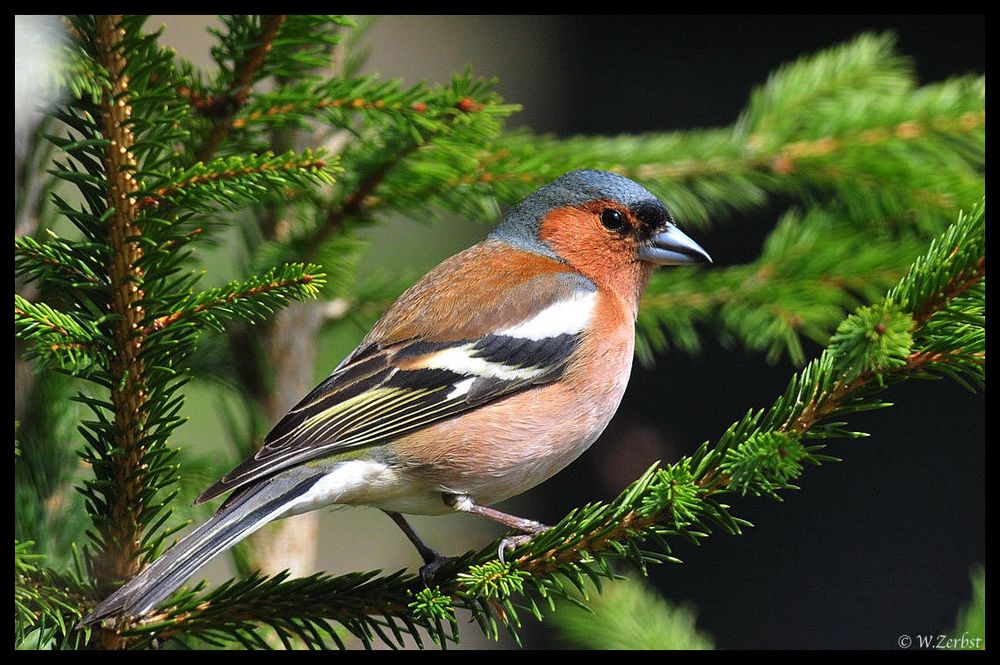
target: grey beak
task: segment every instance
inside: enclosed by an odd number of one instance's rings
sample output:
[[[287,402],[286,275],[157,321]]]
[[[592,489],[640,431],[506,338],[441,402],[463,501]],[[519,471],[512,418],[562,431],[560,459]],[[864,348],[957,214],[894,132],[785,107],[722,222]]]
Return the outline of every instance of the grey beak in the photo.
[[[706,251],[682,232],[675,226],[669,225],[666,229],[658,233],[640,246],[637,255],[639,259],[660,265],[679,265],[695,263],[712,263],[712,259]]]

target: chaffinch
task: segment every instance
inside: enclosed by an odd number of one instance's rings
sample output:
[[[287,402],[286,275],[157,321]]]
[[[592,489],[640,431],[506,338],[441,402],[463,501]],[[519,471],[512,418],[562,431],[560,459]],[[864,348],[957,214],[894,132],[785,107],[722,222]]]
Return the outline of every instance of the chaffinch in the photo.
[[[400,513],[437,515],[459,510],[493,519],[523,534],[503,540],[499,555],[545,529],[545,525],[488,507],[537,485],[567,466],[594,442],[611,419],[621,401],[631,370],[638,303],[655,266],[712,261],[706,252],[677,228],[666,207],[642,186],[620,175],[585,169],[563,175],[510,209],[487,239],[444,261],[406,291],[331,375],[289,411],[268,434],[262,448],[202,493],[196,504],[232,491],[215,514],[95,608],[85,624],[116,614],[143,615],[165,599],[201,566],[268,522],[332,504],[369,505],[382,509],[399,525],[426,561],[420,572],[427,579],[446,559],[422,542]]]

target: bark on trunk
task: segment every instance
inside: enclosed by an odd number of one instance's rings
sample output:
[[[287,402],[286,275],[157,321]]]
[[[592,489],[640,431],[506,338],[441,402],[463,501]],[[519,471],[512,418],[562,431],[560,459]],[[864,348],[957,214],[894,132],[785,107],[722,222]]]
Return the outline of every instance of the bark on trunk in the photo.
[[[270,423],[275,423],[316,384],[313,378],[317,355],[317,338],[324,319],[322,302],[296,302],[279,311],[267,334],[267,361],[273,372],[274,388],[267,396],[263,405]],[[252,566],[270,575],[288,569],[295,577],[315,573],[319,526],[318,512],[311,512],[271,524],[250,537],[253,555]]]

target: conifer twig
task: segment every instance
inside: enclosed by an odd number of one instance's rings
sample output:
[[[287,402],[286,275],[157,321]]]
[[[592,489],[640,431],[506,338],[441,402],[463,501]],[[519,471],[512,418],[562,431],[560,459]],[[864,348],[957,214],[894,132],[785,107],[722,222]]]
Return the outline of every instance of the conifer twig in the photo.
[[[234,187],[246,182],[263,181],[268,178],[282,177],[296,179],[285,184],[293,184],[298,180],[311,183],[310,175],[322,180],[323,173],[329,166],[327,161],[308,152],[298,155],[290,153],[278,157],[269,153],[259,156],[253,155],[247,158],[218,159],[206,165],[200,164],[185,171],[191,174],[179,179],[170,179],[169,184],[154,189],[140,198],[139,203],[140,210],[150,209],[183,197],[190,197],[194,191],[209,188]]]
[[[233,283],[229,287],[210,291],[199,295],[197,302],[189,305],[184,303],[171,313],[154,319],[143,331],[147,334],[161,331],[179,321],[208,314],[223,308],[231,310],[233,305],[245,301],[255,302],[257,309],[244,313],[245,318],[252,318],[260,314],[259,305],[264,302],[274,301],[283,297],[288,293],[300,291],[313,296],[323,282],[322,275],[314,273],[319,266],[286,266],[287,275],[280,275],[273,271],[259,278],[254,278],[243,284]]]
[[[201,147],[195,151],[196,159],[206,163],[214,154],[232,127],[235,114],[247,101],[256,74],[261,67],[281,27],[287,19],[287,15],[272,15],[263,19],[259,39],[256,46],[247,53],[246,57],[237,67],[227,95],[221,101],[217,100],[213,102],[213,126]],[[221,102],[226,112],[221,114],[214,111]]]
[[[412,139],[406,142],[385,159],[375,168],[369,171],[359,184],[350,192],[345,195],[339,205],[330,209],[316,233],[312,247],[318,249],[329,238],[340,230],[345,222],[364,213],[372,202],[370,196],[399,164],[418,149],[427,144],[435,134],[445,130],[462,113],[475,113],[482,110],[484,106],[465,96],[455,106],[453,112],[444,116],[445,126],[435,132],[425,136],[420,140]]]

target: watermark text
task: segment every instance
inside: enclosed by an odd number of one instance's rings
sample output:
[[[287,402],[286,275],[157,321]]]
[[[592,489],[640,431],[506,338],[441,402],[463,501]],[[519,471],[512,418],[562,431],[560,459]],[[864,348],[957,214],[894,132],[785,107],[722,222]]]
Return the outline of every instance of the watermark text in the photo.
[[[915,647],[921,649],[984,649],[984,638],[979,636],[972,636],[967,632],[959,636],[951,636],[944,634],[918,634],[912,635],[904,634],[899,636],[897,643],[900,648],[907,649]]]

